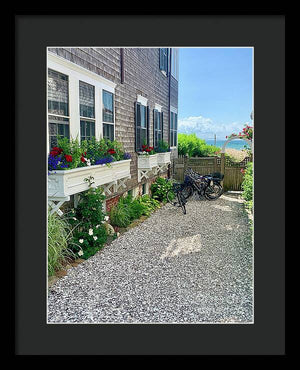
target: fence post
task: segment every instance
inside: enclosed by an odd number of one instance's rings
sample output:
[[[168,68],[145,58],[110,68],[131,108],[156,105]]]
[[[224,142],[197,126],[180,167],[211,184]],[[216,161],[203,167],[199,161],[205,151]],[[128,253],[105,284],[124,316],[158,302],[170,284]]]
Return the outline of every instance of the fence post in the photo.
[[[223,187],[224,185],[225,173],[225,153],[221,153],[221,174],[223,174],[224,176],[222,183],[221,181]]]

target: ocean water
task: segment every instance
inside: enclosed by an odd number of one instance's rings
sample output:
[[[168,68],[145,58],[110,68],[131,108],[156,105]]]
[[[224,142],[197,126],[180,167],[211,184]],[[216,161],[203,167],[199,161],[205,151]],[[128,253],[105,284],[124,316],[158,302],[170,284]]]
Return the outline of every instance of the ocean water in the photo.
[[[240,150],[244,149],[245,144],[249,149],[249,146],[247,142],[243,140],[237,139],[230,142],[226,145],[226,148],[230,148]],[[226,140],[216,140],[216,146],[222,148],[222,147]],[[212,140],[205,140],[207,144],[212,145],[214,145],[214,139],[210,139]]]

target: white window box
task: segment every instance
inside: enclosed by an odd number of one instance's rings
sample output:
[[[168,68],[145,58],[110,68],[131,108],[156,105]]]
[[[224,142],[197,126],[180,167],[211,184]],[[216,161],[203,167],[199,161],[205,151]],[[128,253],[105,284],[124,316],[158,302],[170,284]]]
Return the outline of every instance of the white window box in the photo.
[[[171,152],[165,152],[163,153],[158,153],[157,156],[157,161],[158,165],[163,165],[167,164],[171,162]]]
[[[139,155],[138,158],[138,169],[149,170],[150,170],[158,165],[157,160],[157,154],[152,154],[154,155]]]
[[[110,163],[111,167],[109,167],[105,164],[86,167],[77,168],[69,170],[58,170],[48,175],[48,198],[65,198],[71,195],[76,194],[89,189],[89,182],[84,180],[90,178],[90,180],[94,182],[92,186],[96,187],[126,178],[130,178],[130,165],[131,159],[129,159]]]

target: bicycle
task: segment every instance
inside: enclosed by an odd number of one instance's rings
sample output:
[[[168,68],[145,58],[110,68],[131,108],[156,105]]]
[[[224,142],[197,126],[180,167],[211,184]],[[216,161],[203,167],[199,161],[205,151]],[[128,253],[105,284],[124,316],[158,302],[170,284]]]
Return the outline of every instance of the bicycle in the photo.
[[[219,173],[214,173],[210,175],[201,175],[195,172],[190,168],[186,170],[185,175],[184,183],[185,185],[183,193],[186,200],[196,192],[200,197],[204,197],[209,200],[213,200],[218,198],[222,195],[223,191],[223,187],[220,183],[224,176]]]
[[[166,195],[168,202],[174,206],[177,206],[182,208],[183,214],[186,214],[186,210],[185,205],[187,201],[182,192],[185,186],[185,184],[179,183],[172,183],[172,189],[170,189],[168,190]]]

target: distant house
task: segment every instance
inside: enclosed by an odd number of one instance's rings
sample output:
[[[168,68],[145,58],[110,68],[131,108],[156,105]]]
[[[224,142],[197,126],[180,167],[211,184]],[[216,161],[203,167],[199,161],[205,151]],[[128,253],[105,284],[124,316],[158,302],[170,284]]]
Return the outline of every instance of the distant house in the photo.
[[[172,157],[176,156],[177,150],[178,83],[178,49],[174,48],[54,48],[50,47],[48,53],[48,152],[56,143],[57,135],[84,140],[94,136],[98,139],[103,137],[122,142],[125,150],[131,154],[132,158],[130,169],[131,178],[127,180],[126,187],[118,190],[111,190],[107,195],[107,209],[116,201],[121,194],[128,191],[135,195],[148,193],[151,183],[157,176],[166,174],[166,166],[159,171],[156,167],[142,172],[138,166],[138,153],[145,138],[150,146],[157,146],[158,140],[162,139],[170,144]]]

